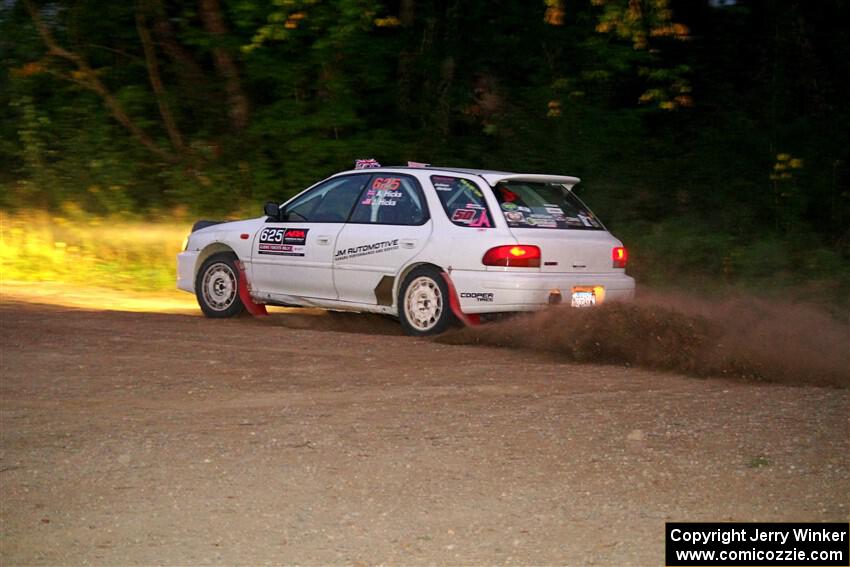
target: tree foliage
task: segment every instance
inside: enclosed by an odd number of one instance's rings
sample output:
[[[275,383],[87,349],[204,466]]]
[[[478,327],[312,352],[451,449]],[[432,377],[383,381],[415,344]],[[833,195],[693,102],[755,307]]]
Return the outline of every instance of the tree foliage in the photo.
[[[835,265],[806,250],[821,249],[831,258],[850,255],[848,173],[850,146],[848,3],[839,1],[745,0],[724,3],[676,0],[543,0],[531,3],[502,0],[141,0],[130,2],[12,0],[0,4],[0,117],[0,177],[2,206],[58,206],[70,200],[92,211],[142,213],[182,205],[199,212],[232,212],[268,199],[281,200],[327,174],[349,167],[356,157],[375,157],[385,164],[413,160],[440,164],[576,174],[587,180],[589,200],[614,227],[646,249],[643,257],[658,257],[687,270],[744,273],[758,254],[821,265],[811,269],[829,271]]]

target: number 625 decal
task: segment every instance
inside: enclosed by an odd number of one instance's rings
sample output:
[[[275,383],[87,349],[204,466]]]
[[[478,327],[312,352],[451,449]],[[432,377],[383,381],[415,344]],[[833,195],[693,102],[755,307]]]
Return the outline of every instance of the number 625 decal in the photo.
[[[293,228],[279,228],[267,227],[262,230],[259,236],[259,243],[277,243],[275,244],[285,243],[297,245],[302,245],[306,244],[307,233],[309,229]]]

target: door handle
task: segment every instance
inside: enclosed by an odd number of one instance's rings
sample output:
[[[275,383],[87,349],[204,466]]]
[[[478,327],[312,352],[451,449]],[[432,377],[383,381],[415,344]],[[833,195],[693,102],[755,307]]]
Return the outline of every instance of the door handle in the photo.
[[[407,249],[411,249],[415,248],[417,241],[418,240],[412,239],[403,239],[399,242],[401,243],[401,247]]]
[[[331,236],[325,235],[321,235],[317,237],[317,244],[322,245],[326,245],[330,244],[331,240]]]

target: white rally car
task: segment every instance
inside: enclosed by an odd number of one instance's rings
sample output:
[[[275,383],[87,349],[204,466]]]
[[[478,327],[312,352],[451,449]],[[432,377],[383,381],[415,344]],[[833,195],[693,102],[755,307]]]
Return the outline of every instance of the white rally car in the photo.
[[[398,317],[407,333],[417,335],[441,333],[455,320],[471,323],[486,314],[535,310],[562,301],[578,307],[634,297],[634,280],[625,274],[626,249],[571,191],[580,180],[575,177],[432,167],[362,168],[339,173],[316,184],[282,204],[267,203],[264,217],[225,223],[197,222],[183,252],[178,255],[178,288],[195,293],[203,313],[209,317],[230,317],[248,309],[251,313],[265,312],[264,305],[321,307],[329,309],[380,313]]]

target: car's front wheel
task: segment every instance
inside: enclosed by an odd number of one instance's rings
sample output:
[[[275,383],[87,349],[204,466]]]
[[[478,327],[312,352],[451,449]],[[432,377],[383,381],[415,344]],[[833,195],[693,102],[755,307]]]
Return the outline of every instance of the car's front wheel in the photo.
[[[205,316],[213,318],[225,318],[235,316],[243,312],[245,308],[239,296],[239,271],[236,265],[237,257],[233,252],[222,252],[213,255],[206,259],[198,272],[195,283],[196,296],[200,307]]]
[[[417,336],[432,335],[444,332],[453,323],[453,316],[450,308],[448,287],[439,271],[429,266],[421,266],[411,271],[404,280],[399,290],[398,304],[399,318],[403,328],[407,334]]]

